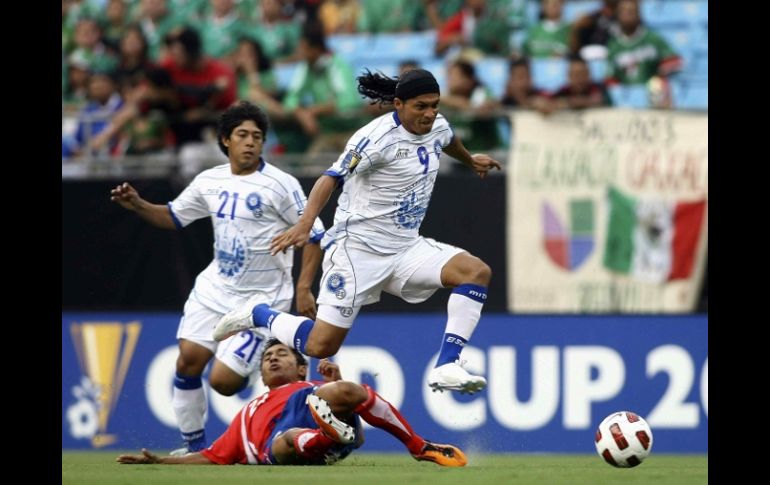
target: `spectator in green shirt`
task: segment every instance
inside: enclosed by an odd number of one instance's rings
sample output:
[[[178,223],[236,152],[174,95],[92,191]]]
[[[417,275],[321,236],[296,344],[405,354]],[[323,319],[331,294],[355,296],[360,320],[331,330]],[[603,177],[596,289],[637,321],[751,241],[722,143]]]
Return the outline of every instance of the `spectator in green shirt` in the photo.
[[[609,68],[607,84],[645,84],[654,76],[658,76],[664,79],[681,69],[682,62],[681,58],[668,44],[663,38],[642,24],[639,9],[639,3],[635,0],[621,0],[618,4],[617,12],[618,26],[611,31],[613,35],[608,44],[608,56]]]
[[[335,115],[355,113],[362,105],[357,89],[356,82],[352,69],[343,58],[331,52],[327,47],[322,25],[318,23],[308,23],[303,31],[299,46],[299,50],[302,60],[293,77],[283,102],[285,113],[292,115],[300,125],[305,134],[311,137],[317,137],[322,133],[343,132],[342,147],[334,150],[342,150],[350,134],[346,129],[350,123],[345,124]],[[332,149],[337,145],[336,138],[326,136],[315,141],[309,151]]]

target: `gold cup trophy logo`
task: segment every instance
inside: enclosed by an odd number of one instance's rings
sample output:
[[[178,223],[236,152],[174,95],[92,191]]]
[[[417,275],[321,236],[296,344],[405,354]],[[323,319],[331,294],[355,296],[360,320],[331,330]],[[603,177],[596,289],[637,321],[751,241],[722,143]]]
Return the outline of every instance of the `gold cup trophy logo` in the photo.
[[[107,428],[110,416],[116,405],[141,331],[141,323],[136,321],[126,323],[114,322],[93,322],[71,323],[70,330],[82,375],[80,384],[73,387],[73,394],[78,401],[68,408],[67,415],[72,436],[78,439],[90,438],[93,448],[100,448],[114,443],[117,439],[117,435],[107,433]]]

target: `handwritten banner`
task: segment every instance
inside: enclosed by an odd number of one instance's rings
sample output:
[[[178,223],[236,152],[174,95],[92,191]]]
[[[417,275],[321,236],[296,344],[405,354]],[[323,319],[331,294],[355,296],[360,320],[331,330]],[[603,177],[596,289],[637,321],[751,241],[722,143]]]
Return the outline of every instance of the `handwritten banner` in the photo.
[[[707,246],[708,212],[708,115],[648,110],[601,109],[577,113],[562,113],[546,117],[534,112],[515,112],[512,116],[515,139],[511,149],[511,167],[507,181],[508,306],[512,312],[603,313],[688,312],[694,309],[702,280]]]

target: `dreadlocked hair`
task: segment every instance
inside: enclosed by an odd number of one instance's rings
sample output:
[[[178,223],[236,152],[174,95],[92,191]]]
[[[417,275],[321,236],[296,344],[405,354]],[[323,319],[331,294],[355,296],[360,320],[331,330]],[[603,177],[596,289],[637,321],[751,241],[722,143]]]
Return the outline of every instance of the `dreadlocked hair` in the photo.
[[[373,100],[370,104],[393,104],[395,97],[396,87],[398,83],[398,78],[391,78],[380,72],[372,73],[369,69],[365,69],[365,73],[357,77],[358,85],[358,91],[362,96],[367,97]]]

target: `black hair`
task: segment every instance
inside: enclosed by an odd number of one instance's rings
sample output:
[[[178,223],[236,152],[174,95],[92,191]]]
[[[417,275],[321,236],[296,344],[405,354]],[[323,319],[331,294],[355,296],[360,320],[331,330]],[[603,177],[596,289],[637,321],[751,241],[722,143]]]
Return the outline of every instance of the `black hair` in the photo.
[[[383,104],[392,104],[396,97],[404,101],[419,95],[429,93],[440,93],[439,86],[433,75],[427,70],[417,68],[406,72],[398,77],[389,77],[380,72],[374,73],[367,69],[362,75],[357,77],[358,85],[358,93],[373,100],[372,104],[378,103]]]
[[[509,72],[513,70],[514,68],[519,67],[526,67],[529,71],[530,67],[530,63],[528,58],[526,57],[518,57],[510,61],[509,68]]]
[[[462,72],[462,74],[466,77],[474,81],[474,82],[477,85],[481,84],[476,74],[476,70],[473,64],[465,60],[456,60],[452,65],[456,67]]]
[[[256,54],[257,66],[257,71],[261,73],[268,70],[272,68],[272,62],[268,56],[264,52],[264,50],[260,42],[253,38],[248,36],[244,36],[239,38],[238,42],[246,42],[254,48]]]
[[[257,106],[247,101],[241,101],[233,105],[223,112],[219,120],[217,139],[219,148],[224,154],[229,156],[228,148],[223,144],[222,139],[230,137],[233,130],[243,122],[247,120],[252,120],[262,132],[265,138],[269,127],[269,121],[267,115]]]
[[[181,44],[190,58],[196,60],[200,58],[202,54],[202,44],[200,36],[197,30],[186,25],[179,30],[173,32],[166,37],[167,46],[177,42]]]
[[[357,77],[358,85],[358,92],[363,96],[372,99],[372,104],[378,103],[383,104],[392,104],[395,97],[395,89],[398,82],[398,78],[392,78],[387,76],[381,72],[372,73],[369,69],[365,69],[365,71],[362,75]]]
[[[272,337],[266,341],[264,349],[260,358],[260,364],[264,359],[264,355],[267,350],[275,345],[279,345],[284,344],[276,338]],[[304,356],[297,350],[292,347],[289,347],[292,352],[296,358],[298,366],[303,365],[307,366],[309,364]]]
[[[326,43],[326,37],[322,23],[319,20],[307,21],[302,30],[301,39],[305,40],[310,47],[317,47],[325,51],[328,50]]]

